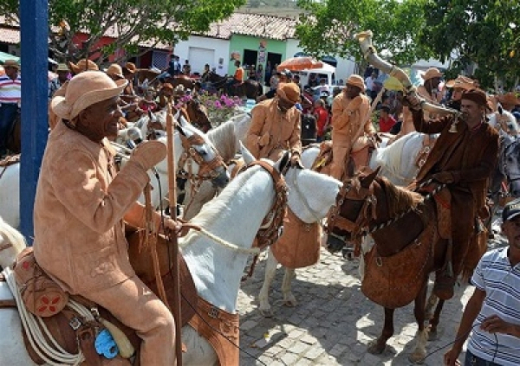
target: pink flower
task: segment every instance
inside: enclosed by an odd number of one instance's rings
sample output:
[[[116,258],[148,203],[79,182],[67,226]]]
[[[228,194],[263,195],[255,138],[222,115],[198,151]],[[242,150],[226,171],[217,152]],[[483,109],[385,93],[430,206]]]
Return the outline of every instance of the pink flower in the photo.
[[[222,108],[222,104],[217,100],[214,102],[214,106],[218,109],[221,109]]]

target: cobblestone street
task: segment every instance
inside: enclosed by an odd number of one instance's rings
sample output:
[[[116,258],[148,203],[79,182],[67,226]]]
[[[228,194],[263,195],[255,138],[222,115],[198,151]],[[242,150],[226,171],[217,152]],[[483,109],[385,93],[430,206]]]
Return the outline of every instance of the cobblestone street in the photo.
[[[382,355],[373,355],[367,352],[367,345],[379,335],[382,329],[384,315],[383,308],[371,302],[361,292],[357,261],[346,261],[338,255],[332,255],[322,249],[321,258],[317,265],[296,271],[297,277],[292,283],[292,290],[300,304],[292,309],[282,304],[281,284],[284,272],[279,267],[272,287],[270,300],[274,313],[272,318],[264,318],[258,309],[257,297],[263,281],[266,255],[262,256],[253,276],[243,284],[239,294],[238,307],[240,314],[240,347],[249,353],[241,352],[240,366],[267,365],[271,366],[286,365],[347,365],[410,365],[408,357],[415,345],[414,337],[417,327],[413,314],[413,303],[403,308],[396,310],[394,318],[395,335],[388,340],[388,347]],[[437,350],[453,341],[461,318],[463,308],[473,291],[472,286],[457,286],[454,298],[446,303],[442,313],[437,340],[429,342],[427,346],[428,357],[424,361],[424,365],[442,365],[443,356],[448,348]]]

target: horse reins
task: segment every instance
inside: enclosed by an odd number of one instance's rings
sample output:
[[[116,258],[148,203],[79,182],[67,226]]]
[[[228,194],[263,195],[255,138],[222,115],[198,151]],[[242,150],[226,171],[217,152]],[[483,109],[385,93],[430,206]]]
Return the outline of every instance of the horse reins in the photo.
[[[339,239],[344,241],[345,238],[331,232],[332,228],[335,227],[351,232],[354,238],[359,238],[373,233],[387,227],[403,218],[407,214],[415,210],[415,207],[411,207],[385,222],[369,227],[369,221],[376,218],[375,210],[378,199],[374,196],[372,187],[366,188],[356,185],[348,184],[340,189],[338,196],[337,205],[331,211],[327,220],[327,224],[326,229],[329,234]],[[360,211],[364,214],[359,215],[355,222],[341,216],[339,212],[346,198],[358,201],[365,201]],[[349,192],[355,187],[361,189],[369,190],[369,194],[360,199],[356,198],[348,197]],[[424,196],[424,201],[428,200],[446,187],[445,183],[439,185],[431,192]],[[420,184],[417,189],[423,188],[433,182],[433,178],[428,180]],[[372,210],[372,217],[367,216],[370,206]],[[332,225],[336,222],[336,226]]]

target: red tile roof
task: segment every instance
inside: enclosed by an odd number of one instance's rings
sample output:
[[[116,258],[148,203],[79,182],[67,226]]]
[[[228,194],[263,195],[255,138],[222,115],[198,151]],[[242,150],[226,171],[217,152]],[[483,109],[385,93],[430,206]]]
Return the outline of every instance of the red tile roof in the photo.
[[[285,40],[289,38],[295,38],[295,28],[298,21],[294,19],[261,14],[241,13],[236,12],[226,19],[216,23],[212,23],[209,31],[202,34],[206,36],[223,39],[230,39],[232,34],[247,35],[261,38],[265,38],[279,40]]]
[[[20,33],[18,29],[9,28],[5,27],[0,27],[0,41],[4,43],[13,44],[18,44],[20,41]]]
[[[238,13],[233,14],[228,18],[219,22],[212,23],[208,32],[202,33],[200,35],[216,38],[225,39],[230,39],[233,34],[244,35],[277,40],[285,40],[289,38],[295,38],[295,29],[297,22],[295,19],[262,14]],[[0,42],[16,44],[20,42],[19,27],[17,22],[9,21],[4,17],[0,15]],[[104,35],[112,38],[117,38],[119,33],[116,27],[110,27]],[[149,40],[139,42],[139,46],[150,47],[154,45],[154,41]],[[159,43],[153,47],[159,49],[169,49],[169,44]],[[53,27],[53,31],[58,31],[57,27]]]

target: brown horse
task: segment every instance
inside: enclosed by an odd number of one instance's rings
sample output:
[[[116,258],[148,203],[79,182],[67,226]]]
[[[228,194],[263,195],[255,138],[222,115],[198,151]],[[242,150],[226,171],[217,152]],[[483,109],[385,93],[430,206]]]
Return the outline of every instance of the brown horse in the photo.
[[[164,80],[165,83],[170,83],[173,87],[174,88],[178,86],[179,85],[183,85],[184,88],[187,89],[193,90],[194,88],[195,80],[186,75],[180,74],[180,75],[173,77],[166,77]]]
[[[216,90],[221,90],[230,96],[237,96],[241,98],[245,96],[249,99],[255,99],[259,96],[263,94],[263,89],[261,84],[256,81],[252,80],[247,80],[241,83],[230,86],[227,85],[228,78],[225,76],[221,76],[214,72],[210,72],[205,75],[205,77],[202,81],[206,81],[211,83]]]
[[[207,108],[202,104],[200,102],[197,98],[193,98],[187,102],[186,106],[186,110],[188,114],[190,122],[196,127],[205,133],[207,133],[212,127],[210,120],[209,120]]]
[[[425,345],[428,338],[428,330],[423,323],[427,317],[426,304],[427,285],[430,272],[444,269],[446,258],[447,240],[440,238],[435,203],[429,196],[424,197],[417,193],[396,187],[385,178],[377,177],[379,169],[369,174],[362,172],[352,178],[346,180],[337,198],[336,206],[329,212],[328,225],[329,236],[327,244],[330,251],[336,251],[342,248],[346,242],[360,244],[363,237],[370,233],[375,243],[371,250],[363,254],[365,269],[362,285],[362,292],[373,301],[383,306],[385,317],[384,327],[380,336],[369,348],[370,353],[383,353],[387,340],[394,334],[393,315],[395,308],[402,307],[415,300],[414,314],[418,325],[418,340],[416,348],[410,358],[411,362],[421,362],[426,355]],[[434,316],[430,320],[430,332],[436,332],[443,303],[442,299],[438,304]],[[462,266],[453,264],[457,275]],[[431,195],[437,194],[435,190]]]

